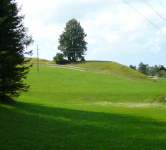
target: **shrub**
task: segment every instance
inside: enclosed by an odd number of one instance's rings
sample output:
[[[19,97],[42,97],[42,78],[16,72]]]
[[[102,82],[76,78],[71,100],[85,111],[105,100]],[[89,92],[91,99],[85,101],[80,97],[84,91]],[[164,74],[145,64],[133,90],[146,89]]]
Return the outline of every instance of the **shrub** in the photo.
[[[60,64],[66,64],[70,62],[62,57],[64,57],[65,56],[61,53],[57,53],[56,56],[53,57],[53,58],[55,62],[55,63]]]

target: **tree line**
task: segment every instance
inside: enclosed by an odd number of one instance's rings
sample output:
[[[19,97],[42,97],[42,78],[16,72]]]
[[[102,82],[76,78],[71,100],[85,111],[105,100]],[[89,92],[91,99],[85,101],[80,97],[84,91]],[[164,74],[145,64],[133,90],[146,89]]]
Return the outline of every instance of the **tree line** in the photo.
[[[153,76],[166,77],[166,71],[161,71],[157,72],[162,66],[163,65],[159,65],[149,66],[148,64],[144,64],[142,61],[138,66],[138,69],[136,66],[130,65],[129,67],[142,73],[148,76]]]

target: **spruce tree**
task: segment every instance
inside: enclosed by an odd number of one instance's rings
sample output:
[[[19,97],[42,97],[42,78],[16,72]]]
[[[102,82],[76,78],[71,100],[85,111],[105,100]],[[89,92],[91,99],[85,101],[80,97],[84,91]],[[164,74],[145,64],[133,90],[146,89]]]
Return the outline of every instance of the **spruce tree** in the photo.
[[[0,27],[0,99],[5,100],[6,100],[6,97],[10,96],[17,97],[19,96],[21,91],[28,91],[29,85],[27,85],[22,81],[27,78],[26,77],[26,76],[29,71],[29,68],[33,65],[26,65],[26,64],[29,60],[25,61],[24,56],[26,54],[32,55],[32,51],[26,51],[26,48],[32,44],[33,42],[32,36],[29,36],[27,33],[28,28],[24,27],[23,21],[25,17],[25,15],[21,15],[17,14],[21,11],[21,7],[19,8],[18,9],[18,4],[13,0],[0,0],[0,16],[1,20]]]

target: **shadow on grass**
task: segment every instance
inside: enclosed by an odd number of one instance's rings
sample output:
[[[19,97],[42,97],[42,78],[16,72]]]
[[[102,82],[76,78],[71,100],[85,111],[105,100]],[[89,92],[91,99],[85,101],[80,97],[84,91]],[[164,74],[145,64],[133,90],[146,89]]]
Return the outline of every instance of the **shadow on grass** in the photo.
[[[86,149],[93,150],[91,149],[106,150],[114,149],[127,150],[131,149],[133,150],[137,149],[152,150],[162,150],[166,148],[166,122],[158,122],[145,118],[123,115],[107,113],[94,112],[51,107],[26,103],[18,103],[17,106],[10,108],[1,104],[0,109],[0,128],[0,141],[1,149],[9,150],[22,149],[26,150],[27,149],[60,149],[75,150]]]
[[[0,95],[0,104],[7,105],[14,105],[16,102],[14,99],[9,96],[6,96],[5,100],[2,100],[2,97]]]

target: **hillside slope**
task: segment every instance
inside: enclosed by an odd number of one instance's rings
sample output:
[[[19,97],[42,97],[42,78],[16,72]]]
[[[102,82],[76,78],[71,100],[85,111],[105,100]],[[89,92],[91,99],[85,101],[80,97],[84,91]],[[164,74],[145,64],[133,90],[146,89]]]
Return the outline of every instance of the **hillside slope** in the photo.
[[[40,59],[39,57],[39,61],[40,65],[47,66],[45,65],[53,64],[56,62],[44,59]],[[30,63],[34,63],[32,64],[37,65],[37,58],[33,58],[25,57],[25,60],[30,59],[31,59],[30,62]]]
[[[56,65],[56,67],[66,67],[64,68],[75,69],[70,67],[77,67],[78,70],[84,70],[84,71],[97,73],[108,74],[125,78],[134,80],[143,81],[154,81],[145,75],[126,66],[115,62],[107,61],[82,61],[78,62],[74,62],[70,64],[66,65]],[[49,66],[51,64],[56,64],[54,63],[56,62],[38,58],[40,59],[39,60],[40,66]],[[37,65],[37,58],[31,58],[31,59],[30,63],[34,63],[32,64]],[[30,58],[26,58],[24,59],[28,59]]]
[[[134,80],[145,81],[155,81],[151,79],[145,75],[124,65],[114,62],[108,61],[107,62],[105,61],[85,61],[83,62],[75,62],[69,65],[73,66],[83,68],[87,71],[91,72],[95,72],[108,74],[117,76],[126,78]]]

